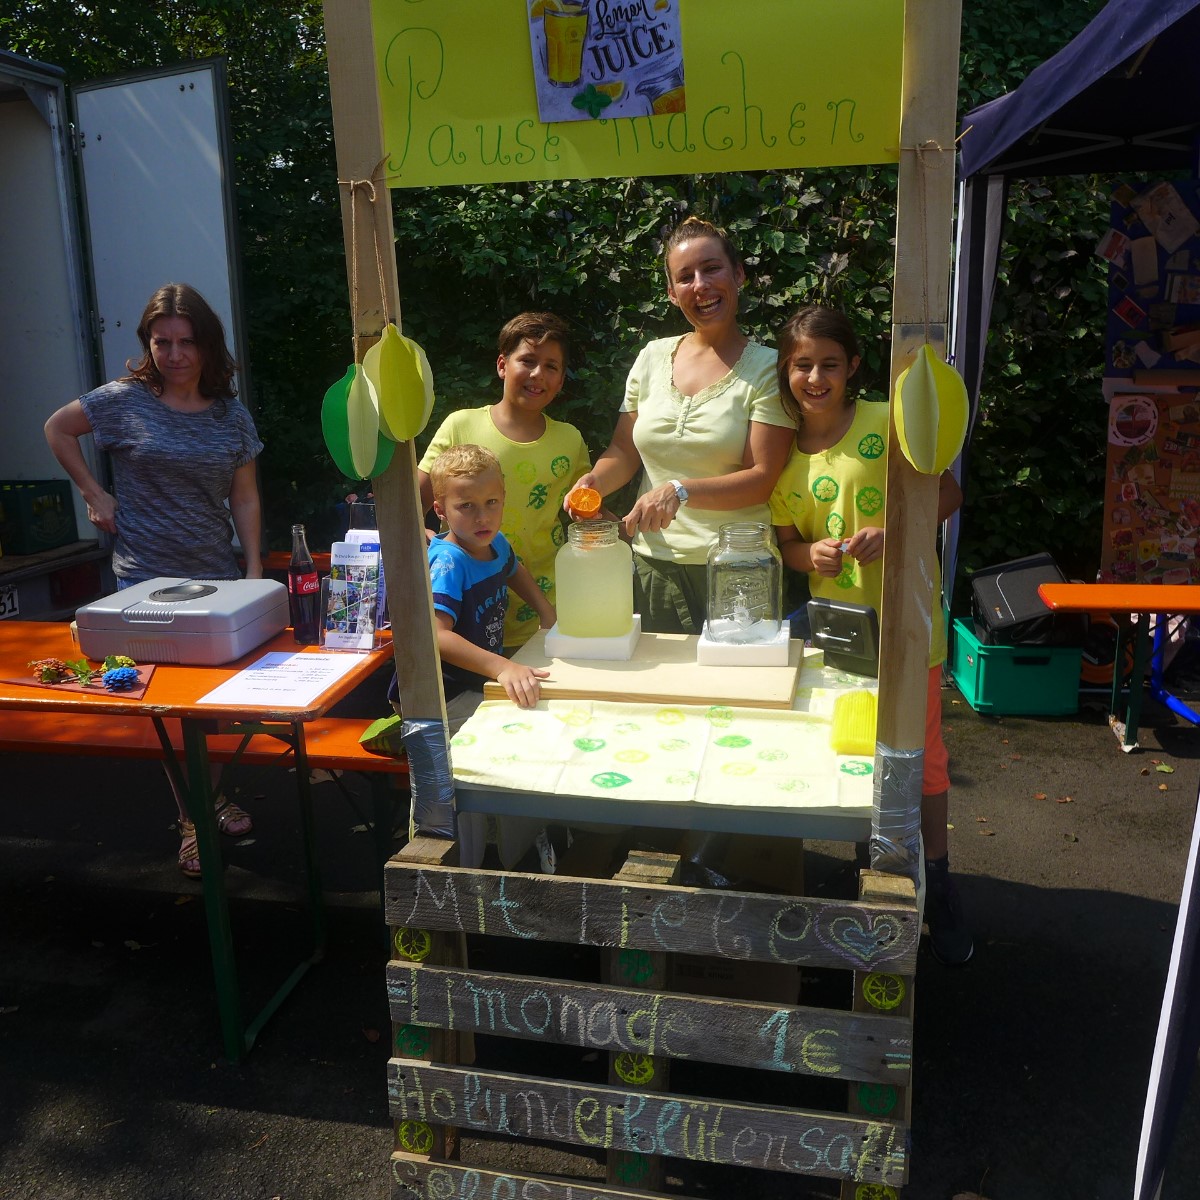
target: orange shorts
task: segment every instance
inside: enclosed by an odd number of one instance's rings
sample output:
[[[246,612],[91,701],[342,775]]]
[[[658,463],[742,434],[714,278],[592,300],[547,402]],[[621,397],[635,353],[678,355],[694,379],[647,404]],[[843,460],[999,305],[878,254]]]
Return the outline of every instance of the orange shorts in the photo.
[[[941,688],[942,668],[940,664],[930,668],[928,673],[926,727],[923,763],[922,795],[935,795],[948,791],[950,782],[948,772],[948,752],[945,746],[941,730],[942,718]]]

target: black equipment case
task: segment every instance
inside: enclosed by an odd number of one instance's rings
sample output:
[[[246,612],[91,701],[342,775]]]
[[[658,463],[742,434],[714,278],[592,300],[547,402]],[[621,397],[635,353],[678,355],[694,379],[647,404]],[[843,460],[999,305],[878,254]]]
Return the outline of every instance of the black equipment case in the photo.
[[[977,637],[981,644],[1016,646],[1021,645],[1044,645],[1071,646],[1082,645],[1086,635],[1087,617],[1080,613],[1056,613],[1048,608],[1038,595],[1038,586],[1043,583],[1067,581],[1050,554],[1041,553],[975,571],[971,576],[974,621]]]

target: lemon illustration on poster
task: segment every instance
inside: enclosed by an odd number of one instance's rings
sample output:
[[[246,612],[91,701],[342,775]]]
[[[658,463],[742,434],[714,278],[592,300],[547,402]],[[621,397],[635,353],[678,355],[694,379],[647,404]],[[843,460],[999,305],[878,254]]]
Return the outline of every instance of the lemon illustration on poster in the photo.
[[[635,0],[631,4],[604,0],[534,0],[530,5],[529,33],[539,117],[542,122],[592,120],[625,116],[651,116],[685,111],[684,64],[678,0]]]

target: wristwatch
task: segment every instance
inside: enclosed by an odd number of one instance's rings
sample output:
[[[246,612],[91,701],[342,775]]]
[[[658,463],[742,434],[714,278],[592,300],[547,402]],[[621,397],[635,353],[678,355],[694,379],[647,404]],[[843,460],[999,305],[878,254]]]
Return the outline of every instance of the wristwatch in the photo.
[[[673,487],[675,494],[680,506],[688,504],[689,492],[678,479],[673,479],[668,482]]]

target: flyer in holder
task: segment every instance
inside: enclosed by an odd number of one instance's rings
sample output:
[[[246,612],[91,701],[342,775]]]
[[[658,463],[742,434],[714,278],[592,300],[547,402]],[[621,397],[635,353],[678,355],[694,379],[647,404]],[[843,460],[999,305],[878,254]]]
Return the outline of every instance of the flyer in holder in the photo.
[[[331,545],[330,575],[323,586],[325,593],[323,611],[322,645],[325,649],[370,651],[377,645],[380,592],[380,548],[378,542],[359,542],[339,541]]]

